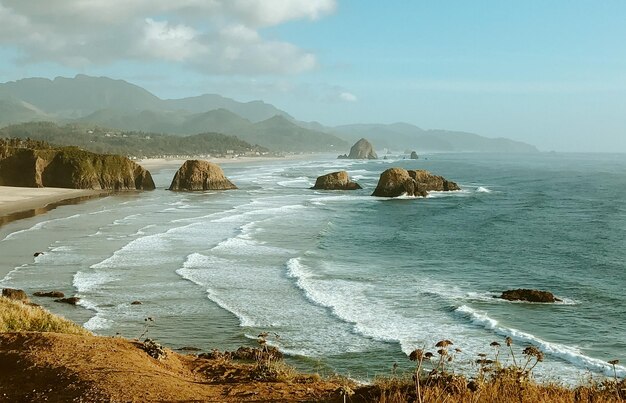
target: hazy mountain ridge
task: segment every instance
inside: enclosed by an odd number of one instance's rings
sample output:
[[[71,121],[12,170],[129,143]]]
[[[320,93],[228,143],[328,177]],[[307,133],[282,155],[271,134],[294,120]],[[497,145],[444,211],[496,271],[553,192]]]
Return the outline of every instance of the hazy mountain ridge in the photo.
[[[217,132],[235,136],[252,144],[257,144],[276,151],[331,151],[344,154],[352,143],[363,137],[367,138],[379,149],[430,151],[518,152],[537,152],[536,147],[504,138],[492,139],[470,133],[441,130],[425,130],[407,123],[383,124],[358,124],[329,127],[316,122],[300,122],[286,112],[262,101],[240,102],[215,94],[209,94],[179,99],[161,99],[143,88],[125,81],[108,78],[78,75],[74,78],[57,77],[53,80],[41,78],[30,78],[0,84],[0,127],[12,124],[33,121],[53,121],[59,123],[93,124],[120,130],[187,135],[209,132]]]

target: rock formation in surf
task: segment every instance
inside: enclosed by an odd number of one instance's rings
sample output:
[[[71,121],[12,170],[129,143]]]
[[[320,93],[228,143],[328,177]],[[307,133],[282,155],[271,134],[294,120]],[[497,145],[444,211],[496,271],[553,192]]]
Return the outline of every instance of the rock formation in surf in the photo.
[[[503,292],[499,298],[511,301],[518,301],[537,302],[548,303],[561,302],[560,299],[555,297],[551,292],[531,289],[517,289],[515,290],[508,290]]]
[[[460,190],[459,186],[454,182],[448,180],[440,176],[434,175],[427,171],[423,170],[407,170],[400,168],[390,168],[383,172],[380,177],[378,184],[372,196],[387,197],[397,197],[402,195],[426,197],[429,191],[447,191]]]
[[[341,155],[337,158],[342,159],[376,159],[378,158],[371,143],[367,139],[362,138],[352,146],[348,155]]]
[[[106,155],[93,153],[74,147],[54,148],[46,145],[45,148],[38,149],[30,148],[7,148],[0,159],[0,185],[24,187],[55,187],[81,189],[126,190],[153,190],[155,186],[150,173],[139,165],[126,157],[115,155]]]
[[[176,173],[168,190],[181,191],[225,190],[238,188],[224,176],[223,169],[216,164],[202,160],[187,160],[179,169]]]
[[[315,184],[311,189],[334,190],[352,190],[363,189],[358,183],[351,181],[347,172],[345,171],[338,171],[340,172],[335,172],[324,175],[318,177]]]
[[[409,158],[411,159],[415,159],[415,160],[419,158],[417,153],[415,152],[417,151],[412,151]]]

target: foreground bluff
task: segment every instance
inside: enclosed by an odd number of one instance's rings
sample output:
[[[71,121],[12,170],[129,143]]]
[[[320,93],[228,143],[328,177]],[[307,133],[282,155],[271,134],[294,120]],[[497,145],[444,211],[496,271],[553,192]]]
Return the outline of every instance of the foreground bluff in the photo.
[[[311,189],[336,190],[357,190],[362,188],[358,183],[351,181],[347,172],[345,171],[340,171],[331,173],[318,177],[315,184]]]
[[[178,169],[168,190],[183,191],[222,190],[237,189],[237,187],[225,177],[222,169],[216,164],[202,160],[188,160]]]
[[[387,197],[397,197],[405,194],[409,196],[420,196],[425,197],[429,191],[447,191],[460,190],[460,187],[454,182],[448,180],[440,176],[434,175],[427,171],[423,170],[407,170],[400,168],[390,168],[383,172],[380,177],[378,184],[372,196]]]
[[[51,148],[36,149],[24,148],[16,148],[4,153],[0,163],[0,185],[24,187],[53,187],[83,189],[138,190],[154,190],[155,186],[150,173],[139,165],[125,157],[116,155],[103,155],[90,152],[73,147],[64,147],[59,149]]]
[[[337,158],[344,159],[376,159],[378,158],[371,143],[367,139],[362,138],[352,146],[348,155],[341,155]]]

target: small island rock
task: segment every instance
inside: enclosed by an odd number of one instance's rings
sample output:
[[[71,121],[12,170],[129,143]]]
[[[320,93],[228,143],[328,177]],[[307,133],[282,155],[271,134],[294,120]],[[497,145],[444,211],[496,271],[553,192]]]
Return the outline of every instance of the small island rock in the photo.
[[[378,158],[371,143],[367,139],[362,138],[352,146],[348,155],[340,155],[337,159],[376,159]]]
[[[345,171],[340,171],[331,173],[318,177],[315,184],[311,189],[336,190],[352,190],[363,189],[358,183],[351,181],[347,172]]]
[[[511,301],[518,301],[537,302],[548,303],[561,302],[560,298],[556,298],[551,292],[531,289],[518,289],[514,290],[509,290],[502,292],[502,294],[499,298]]]
[[[409,196],[417,196],[426,197],[429,191],[447,191],[460,190],[459,185],[440,176],[434,175],[427,171],[423,170],[407,170],[400,168],[390,168],[383,172],[380,177],[378,184],[372,196],[387,197],[397,197],[405,194]]]
[[[412,151],[409,158],[412,159],[417,160],[419,158],[416,152],[417,151]]]
[[[178,169],[168,190],[181,191],[225,190],[232,189],[237,189],[237,187],[225,177],[222,169],[216,164],[202,160],[188,160]]]

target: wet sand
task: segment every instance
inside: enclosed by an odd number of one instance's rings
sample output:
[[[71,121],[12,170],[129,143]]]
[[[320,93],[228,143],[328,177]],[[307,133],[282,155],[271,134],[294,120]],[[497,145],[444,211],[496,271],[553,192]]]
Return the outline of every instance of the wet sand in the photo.
[[[45,212],[54,207],[61,204],[68,204],[74,201],[78,201],[110,193],[105,191],[99,190],[70,189],[62,188],[40,188],[0,186],[0,225],[19,219],[28,217]]]

